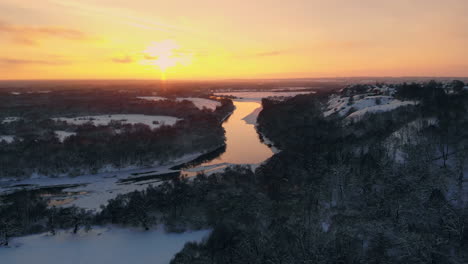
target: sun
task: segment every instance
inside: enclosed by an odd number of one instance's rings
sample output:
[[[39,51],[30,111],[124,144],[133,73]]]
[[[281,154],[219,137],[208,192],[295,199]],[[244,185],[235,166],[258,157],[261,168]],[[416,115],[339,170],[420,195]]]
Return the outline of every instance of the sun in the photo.
[[[144,64],[157,66],[161,72],[161,79],[165,80],[167,70],[178,65],[187,65],[190,61],[190,56],[181,52],[180,51],[180,47],[175,41],[171,40],[165,40],[160,42],[154,42],[148,47],[143,51],[144,61],[143,59]]]

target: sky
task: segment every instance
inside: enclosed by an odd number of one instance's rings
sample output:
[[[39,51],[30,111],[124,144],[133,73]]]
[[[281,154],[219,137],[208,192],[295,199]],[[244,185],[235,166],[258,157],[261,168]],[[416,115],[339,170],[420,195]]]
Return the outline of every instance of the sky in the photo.
[[[0,79],[173,79],[196,80],[249,78],[293,78],[369,76],[441,76],[468,77],[468,0],[462,0],[208,0],[0,0]]]

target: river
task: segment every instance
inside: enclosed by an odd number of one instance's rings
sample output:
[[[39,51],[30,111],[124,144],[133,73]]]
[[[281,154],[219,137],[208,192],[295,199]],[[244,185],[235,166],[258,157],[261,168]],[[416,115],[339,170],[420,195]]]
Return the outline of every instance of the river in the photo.
[[[54,178],[48,177],[34,178],[17,181],[0,182],[0,194],[17,191],[24,188],[36,192],[50,200],[51,205],[74,205],[88,209],[99,210],[100,206],[120,194],[126,193],[137,190],[143,190],[150,184],[156,185],[177,175],[182,174],[190,177],[202,172],[209,173],[213,171],[219,171],[232,164],[246,164],[256,166],[272,156],[273,152],[266,144],[262,143],[255,127],[256,118],[261,108],[259,100],[247,102],[238,100],[234,101],[235,111],[222,123],[226,133],[226,146],[204,156],[209,158],[200,159],[199,154],[189,155],[166,165],[149,168],[130,169],[118,171],[103,172],[96,175],[84,175],[77,177],[62,177]],[[181,163],[178,169],[173,167]],[[247,121],[243,119],[247,117]]]
[[[231,164],[257,165],[266,160],[274,154],[272,150],[265,144],[261,141],[255,127],[256,118],[261,108],[261,104],[257,102],[234,101],[235,110],[232,114],[223,124],[226,134],[226,143],[225,150],[215,157],[201,162],[198,164],[193,164],[181,172],[186,175],[193,176],[202,171],[207,172],[221,169]]]
[[[234,111],[223,124],[226,134],[226,144],[215,151],[205,154],[196,153],[182,157],[167,164],[148,168],[129,168],[117,171],[112,170],[94,175],[84,175],[77,177],[40,177],[21,180],[13,180],[0,182],[0,195],[24,189],[36,192],[49,199],[51,205],[74,205],[87,209],[100,210],[100,205],[106,204],[109,199],[114,199],[117,195],[127,193],[137,190],[145,190],[149,184],[157,185],[178,175],[194,176],[201,172],[210,173],[214,171],[220,171],[230,165],[237,164],[250,165],[253,169],[273,155],[275,149],[268,146],[262,142],[255,126],[258,114],[261,110],[261,101],[263,97],[271,96],[272,92],[235,92],[226,95],[238,97],[233,102],[235,107]],[[292,96],[306,92],[280,92],[273,95]]]

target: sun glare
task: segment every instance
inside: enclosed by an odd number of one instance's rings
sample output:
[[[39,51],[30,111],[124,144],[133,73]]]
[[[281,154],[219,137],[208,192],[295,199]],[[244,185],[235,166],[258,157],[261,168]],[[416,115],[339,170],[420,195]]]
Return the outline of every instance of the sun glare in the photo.
[[[188,65],[191,60],[190,55],[180,52],[180,47],[175,41],[171,40],[166,40],[159,42],[153,42],[148,48],[143,51],[144,58],[143,63],[147,65],[153,65],[157,67],[161,72],[161,79],[165,80],[168,69],[174,67],[178,65]]]

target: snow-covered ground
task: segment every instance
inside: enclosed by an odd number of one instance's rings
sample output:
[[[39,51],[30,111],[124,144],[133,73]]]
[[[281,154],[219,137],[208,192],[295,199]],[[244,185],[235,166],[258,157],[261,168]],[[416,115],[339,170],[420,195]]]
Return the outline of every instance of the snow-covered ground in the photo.
[[[209,230],[196,231],[177,234],[173,233],[165,233],[162,229],[146,231],[119,228],[114,227],[96,227],[88,232],[81,231],[75,235],[67,231],[60,231],[54,236],[47,234],[41,234],[15,238],[11,242],[10,248],[0,248],[0,262],[15,264],[37,263],[58,264],[103,264],[107,263],[118,264],[139,263],[168,264],[175,254],[180,251],[187,242],[194,241],[200,241],[209,235]]]
[[[144,96],[140,97],[136,97],[139,99],[151,101],[159,101],[168,100],[168,98],[157,96]]]
[[[0,135],[0,142],[4,141],[4,142],[8,143],[12,143],[14,140],[15,136],[9,135]]]
[[[21,119],[18,117],[7,117],[3,119],[1,123],[6,124],[4,123],[9,123],[18,121]]]
[[[75,132],[59,131],[54,131],[54,132],[59,140],[60,142],[64,142],[65,139],[71,136],[76,135],[76,133]]]
[[[17,191],[23,189],[33,190],[48,187],[57,187],[64,186],[62,193],[48,197],[53,204],[57,205],[70,206],[75,205],[82,208],[99,211],[101,205],[107,204],[107,201],[114,198],[119,194],[123,194],[138,190],[143,190],[147,188],[149,184],[158,185],[161,181],[156,175],[180,172],[177,170],[171,170],[170,168],[177,165],[186,163],[195,159],[204,153],[193,153],[174,160],[166,164],[156,164],[152,167],[140,168],[134,168],[130,167],[119,170],[115,168],[108,168],[107,170],[94,175],[90,174],[77,177],[70,177],[66,176],[58,177],[48,177],[35,175],[28,179],[24,179],[20,180],[16,179],[3,179],[0,183],[0,195]],[[121,181],[148,175],[155,175],[154,179],[136,182],[123,182]]]
[[[179,119],[175,117],[169,116],[159,116],[136,114],[114,114],[112,115],[81,116],[80,117],[66,118],[63,117],[59,118],[53,118],[53,120],[58,121],[63,121],[70,124],[78,125],[82,125],[88,122],[90,122],[97,126],[100,125],[108,125],[112,121],[119,121],[123,124],[130,124],[134,125],[139,123],[147,125],[152,129],[157,128],[164,124],[171,126],[175,124]]]
[[[335,114],[343,117],[347,116],[347,119],[358,119],[368,113],[374,113],[381,112],[390,111],[402,106],[413,105],[418,104],[418,102],[412,101],[401,101],[391,96],[374,95],[370,96],[366,95],[355,95],[352,100],[351,97],[340,96],[338,95],[332,95],[329,100],[326,111],[324,113],[325,117]],[[354,111],[351,113],[350,113],[352,109]]]
[[[364,108],[350,114],[347,118],[348,119],[359,119],[363,117],[365,115],[369,113],[375,113],[391,111],[403,106],[413,105],[417,104],[417,102],[411,101],[406,101],[392,100],[394,101],[387,103],[389,104],[381,105],[376,105]]]
[[[310,91],[302,91],[280,92],[275,92],[271,91],[263,92],[259,92],[243,91],[241,92],[218,92],[213,94],[216,96],[233,96],[239,98],[235,100],[242,101],[247,101],[262,102],[260,101],[264,98],[271,97],[292,97],[297,95],[314,93],[316,92]]]
[[[181,102],[185,100],[190,101],[198,108],[201,110],[204,108],[206,108],[210,110],[214,110],[219,106],[221,106],[221,103],[217,101],[212,100],[203,98],[185,97],[183,98],[177,98],[176,100],[179,102]]]
[[[185,100],[188,101],[192,102],[195,106],[201,110],[205,108],[213,111],[219,106],[221,106],[221,103],[217,101],[204,98],[190,97],[180,97],[175,99],[177,102],[181,102]],[[155,101],[169,100],[168,98],[156,96],[144,96],[142,97],[136,97],[144,100]]]

